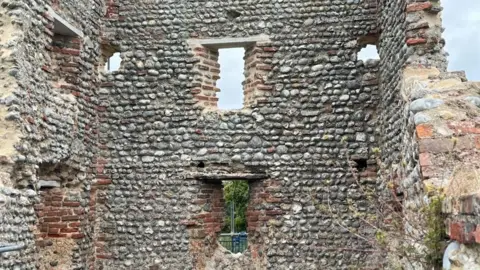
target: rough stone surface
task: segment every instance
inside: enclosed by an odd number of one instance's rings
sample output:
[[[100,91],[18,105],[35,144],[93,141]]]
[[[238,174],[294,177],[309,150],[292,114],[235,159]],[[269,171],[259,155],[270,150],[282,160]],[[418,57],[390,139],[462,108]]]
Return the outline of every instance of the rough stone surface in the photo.
[[[451,264],[451,270],[475,269],[480,269],[480,247],[477,245],[465,245],[461,244],[459,249],[453,252],[449,257]]]
[[[470,102],[476,106],[480,108],[480,96],[467,96],[469,97],[465,97],[465,101],[466,100]]]
[[[443,211],[446,218],[446,232],[450,239],[462,243],[460,250],[455,252],[450,258],[452,269],[478,269],[478,243],[480,243],[480,208],[478,196],[479,177],[480,153],[478,118],[480,111],[475,104],[471,104],[470,95],[479,93],[474,83],[465,82],[455,73],[443,73],[436,69],[406,70],[405,84],[414,88],[418,85],[423,85],[425,92],[436,92],[434,102],[428,94],[424,98],[413,101],[410,105],[410,109],[420,111],[414,115],[416,140],[418,144],[421,185],[424,190],[443,190],[445,197],[443,204]],[[418,199],[409,201],[410,205],[420,207],[422,200]],[[432,104],[440,104],[440,106],[432,106]],[[407,89],[406,93],[413,93]]]
[[[35,254],[35,238],[31,231],[31,227],[36,223],[35,213],[33,207],[36,201],[34,192],[23,192],[9,188],[0,188],[0,246],[20,245],[25,247],[18,251],[13,251],[8,253],[0,254],[0,269],[36,269]]]
[[[11,269],[214,269],[327,269],[382,268],[388,262],[378,256],[370,244],[347,230],[345,226],[367,236],[375,237],[361,222],[351,207],[368,214],[372,209],[352,174],[348,157],[366,165],[359,181],[382,188],[405,163],[400,187],[416,201],[422,176],[421,151],[441,152],[450,144],[433,142],[429,135],[446,133],[430,126],[420,126],[410,109],[412,100],[431,99],[430,93],[440,93],[463,84],[458,74],[446,74],[440,23],[432,4],[409,0],[368,0],[178,1],[82,0],[78,1],[8,0],[1,4],[1,56],[5,66],[0,72],[4,83],[0,88],[0,202],[10,206],[0,209],[0,242],[25,244],[23,251],[1,255],[0,268]],[[245,59],[244,110],[216,111],[219,70],[216,47],[192,46],[191,40],[235,38],[246,39],[260,35],[268,38],[247,45]],[[219,245],[217,239],[225,213],[221,179],[249,179],[250,199],[247,210],[249,249],[242,255],[227,254]],[[434,91],[411,91],[430,87],[411,87],[408,66],[424,69],[437,67]],[[84,34],[83,38],[59,34],[46,5]],[[377,44],[381,60],[357,61],[357,54],[365,44]],[[476,127],[453,124],[470,133],[460,143],[463,150],[477,147]],[[120,52],[122,61],[118,71],[104,73],[104,65],[114,52]],[[380,149],[385,169],[380,171],[374,149]],[[48,181],[49,186],[36,189],[40,181]],[[421,106],[425,112],[443,107]]]
[[[418,112],[436,108],[437,107],[445,103],[441,100],[440,99],[426,98],[421,98],[423,99],[418,99],[414,101],[410,104],[410,110],[414,112]]]

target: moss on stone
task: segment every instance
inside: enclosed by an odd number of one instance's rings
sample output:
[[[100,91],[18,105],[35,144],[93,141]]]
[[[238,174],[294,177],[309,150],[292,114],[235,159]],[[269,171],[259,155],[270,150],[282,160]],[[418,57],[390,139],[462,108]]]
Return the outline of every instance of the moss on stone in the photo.
[[[427,248],[426,253],[426,258],[427,263],[433,266],[438,266],[442,264],[443,252],[446,236],[445,231],[445,227],[444,216],[442,213],[442,203],[444,199],[443,195],[439,195],[430,197],[430,203],[423,208],[424,212],[426,215],[426,234],[424,240],[425,247]]]

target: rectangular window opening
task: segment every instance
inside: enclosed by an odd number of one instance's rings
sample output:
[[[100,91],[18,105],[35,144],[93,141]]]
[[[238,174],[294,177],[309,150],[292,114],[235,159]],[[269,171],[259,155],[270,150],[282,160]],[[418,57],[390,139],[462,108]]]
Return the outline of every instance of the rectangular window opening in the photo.
[[[248,80],[248,78],[246,79],[244,74],[245,68],[245,62],[244,58],[245,54],[245,49],[243,48],[237,48],[219,49],[219,59],[218,59],[220,66],[220,78],[216,83],[220,91],[217,95],[218,99],[218,108],[222,110],[242,109],[244,104],[244,81]]]
[[[274,90],[274,85],[268,80],[269,74],[273,69],[272,64],[273,58],[278,49],[273,46],[268,36],[261,35],[249,37],[239,38],[193,39],[188,40],[196,61],[194,68],[195,75],[192,77],[191,92],[196,101],[196,105],[207,111],[216,110],[232,110],[249,108],[266,103]]]
[[[229,181],[222,181],[223,185],[223,198],[225,202],[224,223],[222,230],[218,238],[220,244],[232,253],[242,253],[248,248],[247,223],[247,209],[249,202],[249,182],[245,180],[231,180]]]

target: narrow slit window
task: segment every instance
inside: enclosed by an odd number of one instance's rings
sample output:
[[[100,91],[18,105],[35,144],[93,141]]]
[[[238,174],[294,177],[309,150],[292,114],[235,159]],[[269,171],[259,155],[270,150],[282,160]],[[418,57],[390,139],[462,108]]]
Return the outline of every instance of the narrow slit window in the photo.
[[[243,104],[244,96],[243,83],[245,78],[244,73],[245,64],[244,58],[245,52],[245,48],[232,48],[228,49],[219,49],[220,78],[217,82],[217,87],[222,90],[217,94],[218,100],[218,108],[226,110],[235,109],[243,109]]]
[[[370,59],[374,59],[376,60],[380,59],[379,52],[378,54],[377,46],[373,45],[367,45],[366,47],[361,50],[360,51],[357,56],[357,59],[360,60],[365,61]]]

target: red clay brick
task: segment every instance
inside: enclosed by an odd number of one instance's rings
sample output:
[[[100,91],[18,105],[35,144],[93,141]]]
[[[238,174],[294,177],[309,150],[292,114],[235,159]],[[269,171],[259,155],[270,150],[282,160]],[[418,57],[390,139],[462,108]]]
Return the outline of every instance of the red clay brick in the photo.
[[[59,222],[61,221],[60,217],[45,217],[44,219],[43,217],[43,222]]]
[[[82,233],[75,233],[77,234],[73,234],[71,237],[71,238],[76,239],[80,239],[85,237],[86,236]]]
[[[452,240],[456,240],[460,242],[463,242],[464,239],[463,224],[458,222],[454,222],[450,224],[449,229],[449,235]]]
[[[77,221],[81,219],[81,217],[76,215],[72,216],[65,216],[61,218],[63,222],[64,221]]]
[[[49,223],[48,226],[50,228],[58,228],[62,229],[63,228],[67,228],[68,226],[68,224],[64,223]]]
[[[433,135],[433,127],[430,125],[425,124],[421,124],[416,126],[416,130],[418,138],[431,138]]]
[[[433,165],[431,160],[430,158],[430,154],[428,153],[420,153],[419,156],[419,160],[420,166],[429,166]]]
[[[480,243],[480,224],[476,226],[476,229],[474,233],[475,242],[478,243]]]
[[[96,184],[97,185],[108,185],[112,183],[112,180],[108,179],[97,179]]]
[[[407,12],[414,12],[423,10],[432,8],[432,3],[430,2],[426,2],[422,3],[417,3],[409,4],[406,9]]]
[[[75,233],[79,231],[79,228],[62,228],[60,231],[63,233]]]
[[[412,38],[407,40],[407,45],[410,46],[416,45],[423,44],[427,43],[427,40],[423,38]]]

